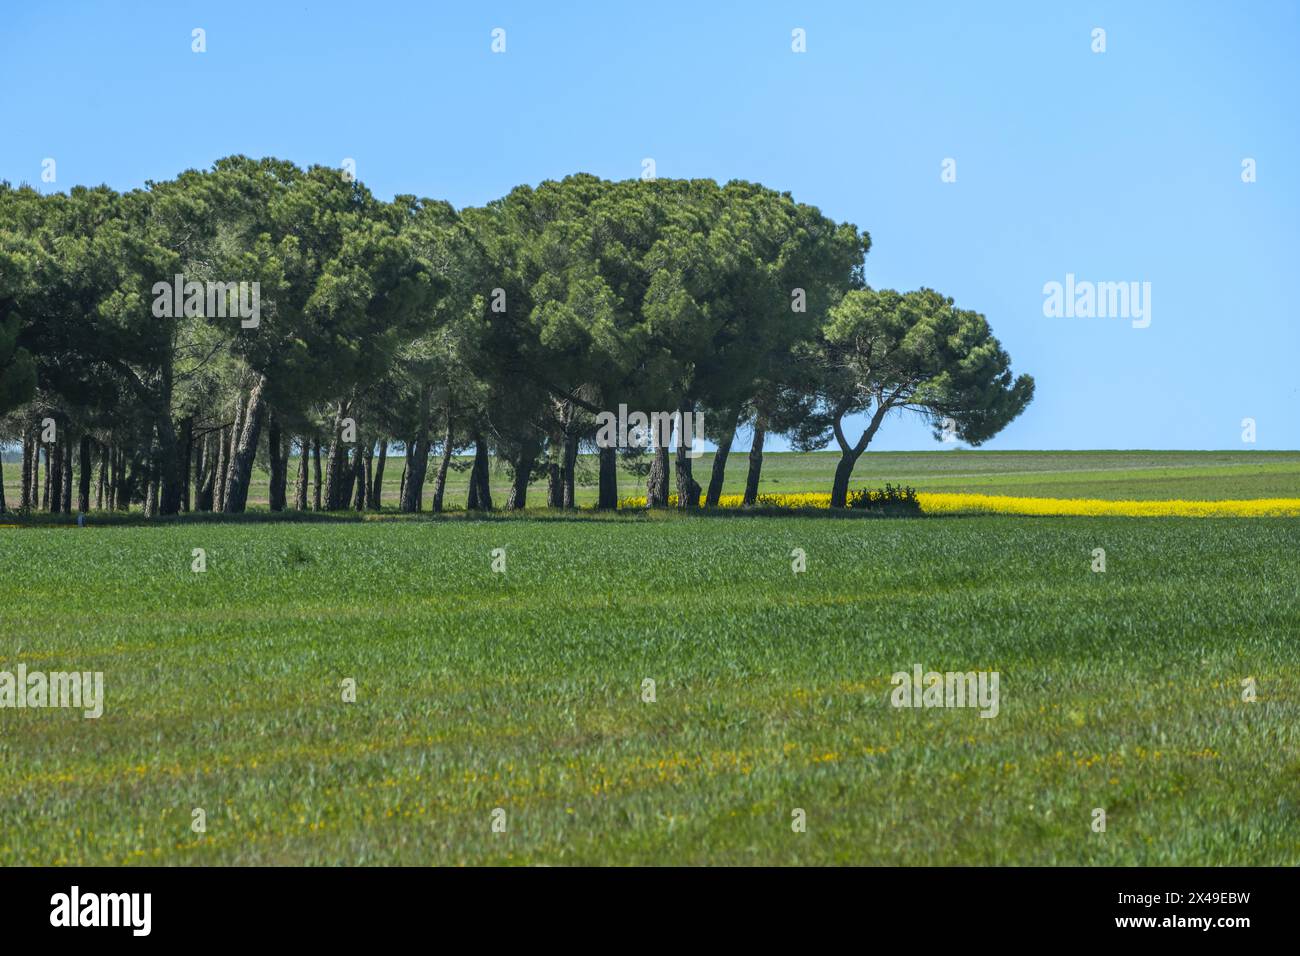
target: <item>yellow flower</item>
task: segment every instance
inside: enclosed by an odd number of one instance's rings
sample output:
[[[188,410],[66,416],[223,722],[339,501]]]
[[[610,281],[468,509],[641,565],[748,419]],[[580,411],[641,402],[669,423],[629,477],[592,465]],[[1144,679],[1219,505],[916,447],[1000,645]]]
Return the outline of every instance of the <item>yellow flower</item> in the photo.
[[[922,512],[932,514],[969,513],[1058,516],[1190,517],[1285,517],[1300,516],[1300,498],[1271,498],[1238,500],[1194,501],[1179,499],[1151,501],[1004,496],[958,493],[917,493]],[[825,493],[759,494],[756,504],[760,507],[794,509],[799,508],[829,508],[830,495]],[[722,495],[718,505],[726,510],[743,506],[743,495]],[[621,508],[644,508],[647,500],[642,496],[619,499]],[[676,507],[676,496],[669,496],[669,507]]]

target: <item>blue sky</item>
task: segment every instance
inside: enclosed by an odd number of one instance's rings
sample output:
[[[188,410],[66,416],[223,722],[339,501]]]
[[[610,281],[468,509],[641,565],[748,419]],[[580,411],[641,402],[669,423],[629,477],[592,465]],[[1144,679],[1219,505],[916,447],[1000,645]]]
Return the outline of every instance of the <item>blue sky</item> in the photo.
[[[1037,378],[1037,399],[987,448],[1300,448],[1300,330],[1290,284],[1300,261],[1300,110],[1300,3],[682,3],[565,5],[409,2],[64,2],[7,4],[0,25],[0,178],[53,190],[102,182],[124,190],[236,152],[339,166],[348,156],[376,194],[414,193],[472,206],[514,187],[583,170],[609,178],[634,178],[650,156],[660,176],[758,180],[871,232],[868,278],[875,287],[935,287],[986,315],[1020,370]],[[1139,330],[1127,319],[1045,318],[1043,286],[1069,273],[1083,281],[1151,282],[1151,324]],[[880,431],[872,450],[941,448],[922,424],[901,418]],[[206,30],[207,53],[191,52],[191,30]],[[1243,444],[1241,420],[1256,420],[1257,444]],[[792,29],[806,30],[807,53],[791,52]],[[506,53],[491,53],[491,31],[506,30]],[[56,183],[40,184],[45,158],[56,159]],[[955,158],[957,182],[941,182],[941,163]],[[1242,159],[1257,163],[1257,182],[1242,183]],[[1091,51],[1097,27],[1106,30],[1106,52]]]

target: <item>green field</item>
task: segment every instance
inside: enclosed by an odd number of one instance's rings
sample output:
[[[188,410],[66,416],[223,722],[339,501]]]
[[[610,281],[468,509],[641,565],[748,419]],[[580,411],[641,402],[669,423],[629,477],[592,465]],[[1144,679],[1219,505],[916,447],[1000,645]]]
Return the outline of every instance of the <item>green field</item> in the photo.
[[[106,711],[95,721],[69,710],[0,709],[0,864],[602,864],[1300,864],[1300,519],[925,517],[917,519],[629,515],[345,522],[202,522],[0,529],[0,670],[102,670]],[[955,453],[873,456],[857,484],[909,479],[926,489],[1130,498],[1296,496],[1300,455],[1251,453]],[[1000,710],[892,708],[890,674],[919,665],[935,671],[998,671]],[[769,456],[772,490],[819,491],[825,458]],[[193,548],[206,549],[207,572],[191,571]],[[794,548],[807,552],[807,572],[791,573]],[[191,831],[192,809],[205,809],[206,833]],[[1106,549],[1106,573],[1089,570],[1097,547]],[[356,680],[357,702],[342,702],[343,679]],[[1106,833],[1092,832],[1093,809],[1106,810]],[[807,833],[790,829],[794,809],[806,811]],[[496,548],[506,549],[505,573],[491,570]],[[645,679],[655,680],[656,701],[642,702]],[[1256,682],[1257,700],[1243,701],[1244,679]],[[504,810],[505,832],[492,832],[494,809]]]

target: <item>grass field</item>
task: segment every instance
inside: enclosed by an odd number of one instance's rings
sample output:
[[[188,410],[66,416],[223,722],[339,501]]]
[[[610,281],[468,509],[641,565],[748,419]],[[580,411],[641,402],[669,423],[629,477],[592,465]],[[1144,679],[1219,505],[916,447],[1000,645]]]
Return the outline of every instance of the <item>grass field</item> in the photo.
[[[1300,864],[1300,519],[973,516],[867,519],[627,515],[356,522],[267,523],[0,529],[0,670],[103,670],[106,711],[95,721],[69,710],[0,709],[0,864],[459,863]],[[872,458],[856,484],[912,479],[919,487],[1136,499],[1298,496],[1300,455],[1157,453],[960,453]],[[919,664],[927,670],[997,670],[1000,710],[892,708],[890,676]],[[782,491],[824,491],[806,470],[818,459],[792,456],[767,472]],[[206,549],[207,572],[191,571],[193,548]],[[206,810],[206,833],[191,831],[192,809]],[[1106,549],[1106,573],[1091,571],[1093,549]],[[806,552],[807,572],[792,574],[792,550]],[[791,831],[794,809],[806,811],[807,833]],[[356,680],[356,703],[342,701],[343,679]],[[1092,832],[1094,808],[1106,810],[1106,832]],[[1243,701],[1243,679],[1254,678],[1258,699]],[[506,549],[505,573],[491,570],[496,548]],[[492,832],[494,809],[504,810],[505,832]],[[655,702],[642,701],[645,679],[655,680]]]

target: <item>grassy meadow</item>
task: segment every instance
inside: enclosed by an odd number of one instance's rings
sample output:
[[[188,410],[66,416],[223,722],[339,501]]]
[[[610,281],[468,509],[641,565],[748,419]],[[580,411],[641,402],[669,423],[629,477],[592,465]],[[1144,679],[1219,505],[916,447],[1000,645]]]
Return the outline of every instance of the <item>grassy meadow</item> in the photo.
[[[0,864],[1300,864],[1300,519],[954,516],[888,519],[799,516],[538,515],[352,522],[201,521],[0,528],[0,670],[102,670],[106,709],[97,720],[71,710],[0,709]],[[1300,453],[938,453],[865,456],[854,485],[906,481],[924,490],[1123,499],[1300,497]],[[891,707],[891,673],[923,669],[1000,672],[1000,713]],[[814,492],[828,488],[834,457],[768,455],[765,491]],[[744,481],[743,454],[732,461],[729,491]],[[1106,573],[1091,571],[1094,548],[1106,549]],[[192,572],[192,549],[205,549],[207,571]],[[206,833],[191,829],[193,808],[205,810]],[[1092,831],[1094,808],[1106,810],[1106,832]],[[806,553],[806,572],[792,573],[793,550]],[[343,680],[355,680],[356,702],[343,702]],[[806,813],[806,833],[791,830],[794,810]],[[504,572],[493,572],[493,550],[504,549]],[[1242,700],[1245,679],[1254,678],[1256,700]]]

